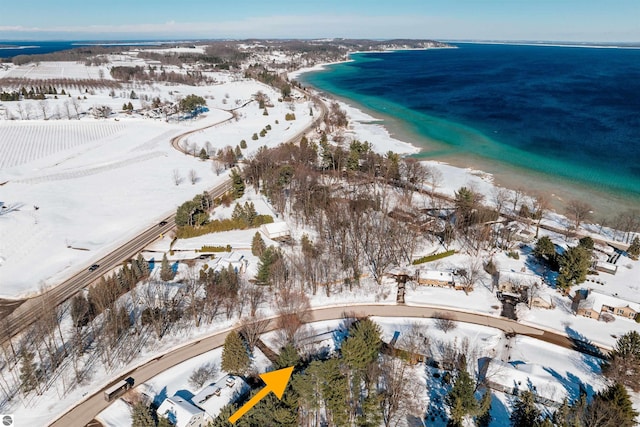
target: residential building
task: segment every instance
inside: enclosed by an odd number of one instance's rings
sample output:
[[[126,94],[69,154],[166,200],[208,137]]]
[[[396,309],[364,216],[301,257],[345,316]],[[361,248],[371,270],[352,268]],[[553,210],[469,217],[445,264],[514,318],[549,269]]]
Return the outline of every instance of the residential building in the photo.
[[[541,283],[541,278],[533,274],[524,272],[518,272],[510,270],[500,270],[498,273],[498,289],[500,292],[507,293],[520,294],[523,290],[525,291],[528,289]]]
[[[432,270],[426,270],[418,269],[416,272],[416,280],[418,284],[422,285],[438,287],[455,287],[455,280],[453,275],[451,272]]]
[[[640,303],[629,301],[619,297],[606,294],[590,289],[584,289],[577,292],[573,300],[573,308],[576,314],[587,317],[599,320],[606,313],[624,318],[635,319],[640,313]]]
[[[205,387],[191,399],[193,403],[206,412],[207,415],[213,419],[218,417],[223,407],[238,400],[250,391],[250,387],[242,378],[231,375],[226,375],[215,383],[210,384]]]
[[[206,412],[179,396],[175,395],[173,397],[167,398],[162,402],[157,411],[158,416],[166,418],[176,427],[205,427],[209,422],[213,421],[213,418],[209,417]]]

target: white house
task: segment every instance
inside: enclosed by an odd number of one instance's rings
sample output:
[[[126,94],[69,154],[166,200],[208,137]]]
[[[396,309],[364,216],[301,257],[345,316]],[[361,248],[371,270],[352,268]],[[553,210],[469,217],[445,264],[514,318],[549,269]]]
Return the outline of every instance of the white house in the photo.
[[[266,237],[272,240],[286,240],[290,238],[291,232],[287,223],[283,221],[279,221],[281,222],[276,222],[267,224],[263,224],[259,229],[264,233]]]
[[[179,396],[172,396],[174,397],[167,398],[162,402],[157,411],[158,416],[166,418],[174,425],[177,427],[205,427],[213,419],[206,414],[206,412]]]
[[[241,378],[231,375],[226,375],[215,383],[210,384],[205,387],[191,399],[193,403],[206,412],[207,415],[213,419],[217,418],[223,407],[230,403],[235,402],[250,391],[249,385]]]

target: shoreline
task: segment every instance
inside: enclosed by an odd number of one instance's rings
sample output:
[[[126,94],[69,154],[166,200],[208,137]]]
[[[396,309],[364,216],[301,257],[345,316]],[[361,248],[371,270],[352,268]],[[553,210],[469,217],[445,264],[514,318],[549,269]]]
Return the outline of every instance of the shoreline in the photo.
[[[462,172],[469,171],[490,177],[493,186],[512,190],[523,190],[529,196],[536,193],[548,195],[552,210],[563,215],[567,202],[574,199],[585,201],[592,205],[594,214],[593,222],[601,222],[613,219],[619,213],[640,208],[638,201],[624,195],[602,189],[595,189],[584,183],[557,176],[519,167],[508,163],[464,153],[438,154],[431,158],[428,153],[441,151],[449,146],[444,142],[433,140],[407,127],[401,119],[366,107],[356,100],[321,89],[304,80],[298,81],[321,96],[335,99],[346,106],[351,126],[354,122],[359,123],[359,127],[374,126],[382,128],[388,138],[412,148],[411,152],[404,151],[398,154],[413,155],[421,161],[438,163],[457,168]],[[351,59],[321,64],[293,71],[296,78],[308,73],[325,70],[328,66],[355,61]],[[351,129],[358,139],[364,140],[356,129]],[[354,118],[352,114],[354,110],[364,117]]]

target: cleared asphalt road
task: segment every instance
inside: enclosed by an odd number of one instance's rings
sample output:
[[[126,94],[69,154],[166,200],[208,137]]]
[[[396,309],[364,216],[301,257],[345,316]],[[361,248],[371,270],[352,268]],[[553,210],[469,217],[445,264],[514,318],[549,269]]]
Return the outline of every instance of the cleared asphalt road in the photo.
[[[383,317],[423,318],[437,317],[440,313],[447,312],[454,320],[497,328],[507,333],[513,333],[527,336],[567,348],[573,349],[573,341],[564,335],[521,324],[509,319],[495,317],[487,315],[464,312],[442,307],[433,307],[398,305],[366,304],[368,305],[349,305],[320,308],[311,311],[308,322],[342,319],[348,317],[378,316]],[[226,336],[232,328],[214,334],[177,348],[157,357],[114,379],[108,386],[130,376],[134,378],[136,386],[141,384],[164,371],[182,362],[223,345]],[[50,425],[57,427],[83,427],[88,423],[111,403],[104,400],[102,392],[109,387],[104,387],[90,396],[56,420]],[[276,320],[272,318],[267,331],[276,329]]]

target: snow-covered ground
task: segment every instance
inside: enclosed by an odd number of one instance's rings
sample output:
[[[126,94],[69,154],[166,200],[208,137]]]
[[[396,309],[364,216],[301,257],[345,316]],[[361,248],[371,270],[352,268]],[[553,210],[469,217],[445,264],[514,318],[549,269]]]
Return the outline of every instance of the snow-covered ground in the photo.
[[[429,352],[437,359],[444,347],[453,346],[460,351],[464,349],[472,371],[477,369],[477,359],[484,357],[497,357],[511,360],[512,365],[524,373],[528,371],[523,367],[530,365],[550,374],[549,385],[572,390],[580,384],[591,394],[603,388],[605,384],[600,374],[598,359],[529,338],[519,336],[507,341],[501,331],[488,327],[457,322],[456,328],[446,333],[437,328],[433,319],[414,319],[375,317],[371,319],[381,327],[383,341],[388,342],[397,334],[398,346],[402,345],[405,335],[410,334],[412,329],[417,328],[429,339]],[[225,373],[219,369],[222,349],[218,348],[177,365],[134,389],[147,395],[157,406],[166,398],[176,394],[188,400],[197,392],[188,380],[193,371],[205,365],[217,366],[217,373],[208,383],[223,377]],[[343,319],[307,324],[301,342],[302,351],[307,354],[330,354],[339,349],[347,334],[348,325]],[[441,406],[441,387],[436,386],[433,375],[437,371],[422,364],[411,368],[418,377],[416,381],[424,386],[425,408]],[[130,421],[130,407],[120,399],[112,404],[97,417],[107,427],[119,427]],[[492,413],[495,425],[507,425],[513,397],[495,391]],[[256,356],[251,367],[260,373],[270,369],[270,362],[256,349]],[[272,348],[277,349],[281,343],[277,332],[271,332],[262,335],[263,341]],[[439,425],[437,419],[433,425]]]
[[[232,115],[214,106],[231,108],[224,100],[241,105],[251,99],[252,95],[261,90],[276,102],[265,117],[253,102],[237,110],[238,120],[229,121],[192,135],[198,153],[207,141],[212,152],[230,145],[234,147],[244,138],[248,141],[247,156],[262,144],[275,145],[292,136],[312,122],[307,103],[298,104],[277,102],[278,93],[260,83],[246,80],[220,85],[199,87],[155,86],[161,97],[171,98],[177,93],[187,94],[194,92],[207,98],[211,110],[196,120],[166,123],[162,121],[120,114],[116,119],[99,120],[88,117],[77,120],[52,120],[0,121],[0,168],[1,199],[5,206],[0,217],[0,297],[25,296],[64,280],[148,227],[175,211],[178,205],[227,178],[227,172],[218,175],[209,161],[202,161],[180,153],[170,146],[170,139],[186,131],[225,121]],[[102,93],[95,96],[97,103],[112,102],[117,109],[124,100]],[[268,124],[273,127],[266,137],[255,143],[249,138]],[[284,121],[285,114],[293,110],[299,113],[295,121]],[[194,170],[198,180],[192,185],[188,175]],[[175,185],[173,171],[179,175],[182,183]]]
[[[36,291],[38,287],[55,284],[145,228],[174,212],[177,205],[221,181],[209,162],[203,162],[175,151],[169,144],[170,138],[183,132],[224,121],[231,114],[225,111],[245,104],[258,89],[266,93],[274,104],[265,117],[254,101],[237,110],[238,121],[231,120],[190,135],[185,143],[215,149],[238,145],[243,138],[247,144],[246,156],[262,145],[274,146],[310,123],[309,103],[277,103],[278,93],[264,85],[248,80],[235,81],[228,75],[219,72],[217,79],[226,83],[207,86],[158,85],[125,87],[110,97],[107,89],[85,94],[73,91],[73,98],[81,94],[80,110],[86,112],[92,105],[110,105],[116,111],[129,99],[129,91],[173,101],[192,92],[206,98],[211,112],[195,121],[171,123],[120,114],[117,120],[65,119],[65,98],[47,100],[46,113],[66,120],[32,120],[42,117],[42,104],[35,101],[8,102],[5,114],[19,118],[18,105],[29,106],[29,121],[0,122],[0,198],[9,209],[0,218],[0,296],[17,296]],[[557,305],[553,310],[518,308],[519,319],[611,346],[622,333],[640,326],[632,321],[618,318],[611,324],[572,315],[569,300],[547,286],[540,291]],[[601,385],[598,367],[579,354],[518,338],[511,347],[510,358],[544,365],[566,380],[572,375],[596,389]],[[428,303],[497,315],[501,309],[487,276],[482,276],[473,293],[408,284],[406,300],[413,305]],[[255,273],[258,259],[249,250],[256,228],[178,240],[171,248],[191,258],[202,245],[230,246],[248,260],[248,277]],[[377,151],[416,152],[410,144],[392,138],[376,119],[343,104],[349,115],[351,126],[345,136],[369,141]],[[395,302],[396,283],[387,279],[380,287],[366,277],[360,286],[327,297],[322,290],[311,298],[311,306],[359,302]],[[490,175],[435,162],[425,162],[443,176],[435,191],[449,195],[464,185],[483,193],[490,204],[494,187]],[[589,282],[585,285],[632,299],[640,287],[640,263],[622,256],[616,276],[603,273],[595,277],[605,285]],[[503,341],[495,332],[461,324],[455,333],[443,334],[425,319],[425,326],[436,342],[459,336],[498,352]],[[52,388],[41,398],[51,413],[58,413],[114,376],[100,370],[93,372],[92,385],[84,384],[60,400]],[[172,333],[152,349],[147,349],[131,363],[135,364],[188,340],[232,325],[236,318],[183,333]],[[204,360],[190,361],[150,381],[147,392],[155,395],[184,388],[188,373]],[[499,268],[548,276],[531,258],[525,247],[517,261],[502,252],[482,253],[481,257],[493,257]],[[447,270],[464,267],[470,256],[459,254],[423,266]],[[379,319],[387,341],[394,332],[407,329],[406,321]],[[275,215],[266,201],[248,189],[244,200],[253,201],[259,213]],[[122,404],[103,412],[104,423],[123,423]],[[37,425],[45,418],[28,418],[35,402],[26,402],[15,410]],[[165,236],[147,248],[158,253],[169,251],[171,239]],[[566,226],[568,219],[550,212],[543,222],[560,227]],[[321,346],[330,344],[332,323],[320,327]],[[233,206],[214,210],[214,219],[231,216]],[[250,137],[268,125],[273,129],[256,142]],[[200,178],[193,186],[186,177],[192,168]],[[259,309],[262,316],[274,314],[273,304]],[[176,169],[184,181],[176,187],[171,176]],[[560,245],[568,245],[561,237],[542,231]],[[122,64],[146,62],[122,55]],[[60,70],[42,68],[38,73],[53,76]],[[304,231],[291,224],[293,236],[298,239]],[[295,111],[296,121],[284,121],[285,113]],[[80,68],[70,67],[64,73],[80,76]],[[443,250],[435,245],[424,249],[425,254]],[[604,227],[603,235],[610,238],[612,231]],[[137,99],[131,101],[137,109],[143,102]],[[217,360],[215,353],[206,360]],[[598,227],[586,226],[595,233]],[[18,72],[13,66],[6,72]],[[8,145],[3,141],[20,141]]]

